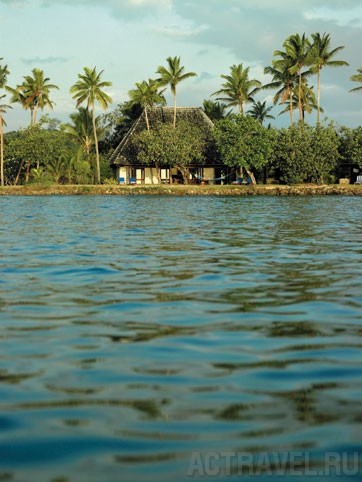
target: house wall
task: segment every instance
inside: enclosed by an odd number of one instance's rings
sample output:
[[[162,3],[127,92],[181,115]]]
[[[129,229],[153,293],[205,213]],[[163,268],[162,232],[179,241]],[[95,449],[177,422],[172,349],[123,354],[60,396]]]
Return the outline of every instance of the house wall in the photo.
[[[121,178],[123,178],[125,184],[129,184],[130,180],[130,176],[135,176],[137,184],[158,184],[157,169],[155,168],[151,169],[150,167],[131,169],[126,166],[116,167],[115,173],[117,181]],[[164,182],[170,178],[170,174],[173,178],[175,176],[172,182],[177,183],[177,178],[180,178],[177,168],[171,168],[171,170],[163,168],[160,169],[161,181]],[[215,168],[211,167],[204,167],[199,169],[200,174],[205,181],[208,180],[212,181],[215,177]],[[194,179],[190,173],[190,182]],[[133,173],[132,175],[131,170]]]
[[[215,169],[210,167],[207,167],[203,168],[203,178],[206,180],[213,180],[215,177]]]
[[[127,168],[125,167],[117,167],[116,170],[116,178],[118,182],[120,178],[123,178],[125,183],[128,183],[129,179],[128,178]]]
[[[148,167],[144,167],[144,173],[142,173],[142,169],[138,168],[135,170],[136,180],[137,184],[158,184],[157,172],[156,167],[152,169]],[[117,182],[121,178],[123,178],[125,184],[129,184],[130,170],[127,166],[122,166],[115,169],[115,175]]]
[[[158,184],[157,172],[156,168],[153,168],[151,171],[151,168],[145,168],[145,184]]]

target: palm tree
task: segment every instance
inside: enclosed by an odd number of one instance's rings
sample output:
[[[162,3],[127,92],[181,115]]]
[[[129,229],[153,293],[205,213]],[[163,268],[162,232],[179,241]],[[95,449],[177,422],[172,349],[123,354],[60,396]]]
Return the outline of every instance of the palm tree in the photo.
[[[144,111],[147,129],[149,132],[150,126],[148,116],[148,107],[152,108],[155,104],[159,104],[164,105],[166,101],[163,95],[164,90],[159,92],[160,85],[158,81],[149,78],[148,82],[144,81],[140,83],[136,83],[137,88],[129,91],[129,95],[131,100],[131,104],[141,104]]]
[[[44,72],[40,69],[34,68],[32,71],[33,76],[29,75],[24,77],[23,83],[15,88],[7,87],[7,89],[12,95],[11,102],[18,102],[26,109],[30,109],[31,117],[30,124],[35,126],[36,122],[38,107],[42,110],[46,107],[53,108],[54,102],[51,101],[49,96],[51,89],[60,89],[57,85],[48,83],[50,79],[44,76]]]
[[[266,101],[263,102],[259,101],[254,102],[254,103],[252,107],[247,113],[256,120],[260,122],[260,124],[263,124],[264,120],[267,119],[274,119],[274,116],[273,116],[268,113],[272,110],[273,106],[266,107]]]
[[[3,114],[7,111],[6,110],[10,106],[3,104],[5,105],[0,105],[0,168],[1,186],[4,186],[4,135],[3,126],[6,124],[3,118]],[[6,84],[7,78],[9,72],[6,64],[5,66],[0,66],[0,88],[4,88]],[[5,96],[5,94],[0,97],[2,100]],[[0,58],[1,62],[4,58]]]
[[[292,103],[293,94],[296,84],[297,79],[296,75],[289,72],[291,61],[285,54],[283,58],[273,62],[274,66],[266,66],[263,73],[272,75],[272,81],[266,84],[261,88],[266,89],[278,89],[274,96],[273,101],[274,106],[278,103],[285,104],[288,100],[289,106],[289,111],[292,125],[294,124],[293,111],[293,101]]]
[[[6,90],[11,94],[10,102],[13,103],[19,103],[25,110],[30,109],[30,126],[34,125],[33,124],[33,119],[34,105],[26,105],[26,97],[19,90],[17,85],[16,89],[9,86],[5,86]]]
[[[298,92],[299,106],[300,120],[303,121],[302,96],[302,83],[303,79],[302,70],[304,66],[308,66],[310,62],[310,50],[311,46],[310,42],[305,35],[294,34],[288,37],[283,44],[286,52],[279,51],[275,51],[273,55],[282,57],[282,61],[284,62],[286,57],[290,59],[291,64],[289,68],[289,73],[298,75]],[[274,65],[278,66],[278,60]]]
[[[217,100],[225,101],[227,106],[238,106],[239,113],[243,114],[243,104],[247,102],[254,102],[253,95],[259,91],[261,87],[261,83],[255,79],[249,79],[249,67],[244,69],[242,64],[234,65],[230,67],[231,72],[230,75],[221,75],[221,78],[226,80],[221,89],[211,95],[218,95]]]
[[[331,43],[330,34],[324,33],[321,37],[320,33],[314,33],[312,36],[313,41],[310,52],[310,60],[312,64],[312,71],[317,73],[318,77],[317,92],[317,122],[319,125],[320,119],[320,85],[321,69],[324,67],[334,67],[349,66],[348,62],[341,60],[331,60],[335,55],[345,47],[343,45],[330,50],[330,41]]]
[[[3,66],[0,66],[0,88],[4,88],[6,84],[7,78],[8,74],[9,76],[9,72],[7,66],[7,65]],[[0,58],[0,61],[4,60],[2,59],[4,58]]]
[[[306,79],[304,77],[302,85],[302,98],[301,96],[302,104],[302,113],[303,117],[302,118],[304,122],[305,117],[305,113],[311,114],[313,110],[318,110],[317,98],[314,92],[314,87],[309,87]],[[299,95],[298,93],[299,87],[294,89],[292,97],[292,109],[299,109]],[[286,108],[280,112],[280,114],[285,113],[290,108]],[[324,112],[322,108],[320,106],[320,112]]]
[[[161,77],[156,80],[160,86],[170,85],[171,91],[173,95],[174,99],[174,117],[173,121],[174,129],[176,126],[176,111],[177,107],[176,103],[177,89],[177,85],[182,81],[188,78],[193,77],[198,75],[193,72],[184,73],[184,66],[180,66],[180,57],[167,57],[168,68],[163,66],[159,66],[156,72]]]
[[[86,156],[89,161],[89,158],[92,146],[94,143],[93,124],[92,115],[87,108],[79,107],[76,113],[71,114],[70,117],[72,124],[66,124],[64,127],[64,132],[69,135],[72,140],[75,144],[81,145]],[[101,132],[98,126],[99,121],[99,117],[96,117],[97,137],[99,138]]]
[[[362,84],[362,67],[360,67],[357,71],[358,73],[351,76],[350,79],[351,81],[358,82]],[[362,85],[349,90],[351,91],[348,92],[356,92],[362,90]]]
[[[203,110],[208,117],[212,120],[219,120],[230,117],[230,116],[232,114],[232,110],[226,111],[227,107],[226,104],[219,102],[215,102],[209,99],[203,101]]]
[[[108,87],[112,85],[112,83],[108,81],[101,81],[101,77],[103,70],[98,74],[95,67],[92,69],[88,67],[84,67],[84,74],[78,74],[79,79],[70,89],[70,93],[73,94],[73,99],[75,99],[77,109],[85,101],[88,109],[91,109],[92,115],[93,131],[96,151],[97,173],[97,181],[100,185],[100,170],[99,151],[97,133],[95,110],[95,103],[98,102],[105,111],[112,100],[109,95],[102,90],[104,87]]]

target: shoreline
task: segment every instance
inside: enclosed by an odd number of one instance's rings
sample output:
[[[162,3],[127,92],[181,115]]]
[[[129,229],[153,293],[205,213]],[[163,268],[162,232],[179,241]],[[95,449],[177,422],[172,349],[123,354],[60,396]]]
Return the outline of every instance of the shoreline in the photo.
[[[287,185],[265,185],[247,186],[225,185],[128,185],[55,185],[46,186],[39,184],[32,184],[24,186],[10,186],[0,187],[0,196],[44,196],[85,195],[156,195],[191,196],[203,195],[204,196],[247,196],[249,195],[286,196],[331,195],[362,196],[362,185],[315,185],[311,184]]]

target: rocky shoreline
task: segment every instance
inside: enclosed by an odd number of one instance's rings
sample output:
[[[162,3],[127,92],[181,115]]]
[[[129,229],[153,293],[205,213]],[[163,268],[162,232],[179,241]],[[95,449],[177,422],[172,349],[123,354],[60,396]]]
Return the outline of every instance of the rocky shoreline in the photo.
[[[107,185],[54,185],[46,186],[39,184],[31,184],[24,186],[6,186],[0,188],[0,196],[9,196],[18,195],[22,196],[63,195],[167,195],[190,196],[200,195],[213,196],[240,196],[257,195],[282,196],[334,195],[362,196],[362,185],[321,185],[303,184],[290,186],[282,185],[268,185],[246,186],[224,185],[152,185],[135,185],[129,186]]]

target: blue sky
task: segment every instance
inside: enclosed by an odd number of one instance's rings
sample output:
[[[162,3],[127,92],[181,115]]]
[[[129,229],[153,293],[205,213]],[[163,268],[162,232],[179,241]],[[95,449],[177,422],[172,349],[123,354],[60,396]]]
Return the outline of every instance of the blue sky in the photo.
[[[156,77],[155,71],[159,65],[166,65],[167,56],[179,56],[186,70],[196,72],[198,77],[189,79],[178,85],[178,106],[198,106],[222,85],[221,74],[228,74],[231,65],[242,63],[250,68],[250,76],[264,82],[271,80],[263,74],[264,66],[271,64],[273,51],[282,48],[283,41],[292,33],[330,33],[333,47],[346,46],[338,57],[351,63],[348,68],[326,69],[322,71],[322,103],[325,118],[352,127],[362,124],[362,94],[347,92],[355,86],[348,78],[362,66],[361,46],[362,42],[362,0],[116,0],[0,0],[0,54],[10,71],[7,84],[15,88],[34,67],[43,69],[46,76],[61,88],[51,96],[56,104],[53,111],[43,111],[62,121],[67,121],[76,108],[68,90],[86,66],[104,70],[103,79],[111,81],[113,85],[108,91],[114,101],[111,108],[128,99],[128,92],[136,82]],[[6,116],[7,130],[26,127],[29,121],[29,114],[16,105]],[[257,100],[266,100],[271,104],[272,92],[262,91],[257,96]],[[275,125],[289,125],[288,114],[277,118]],[[276,105],[272,113],[277,116],[281,109]],[[307,120],[312,123],[316,120],[311,115]],[[167,100],[171,106],[171,97],[168,93]],[[316,86],[316,78],[309,81]]]

